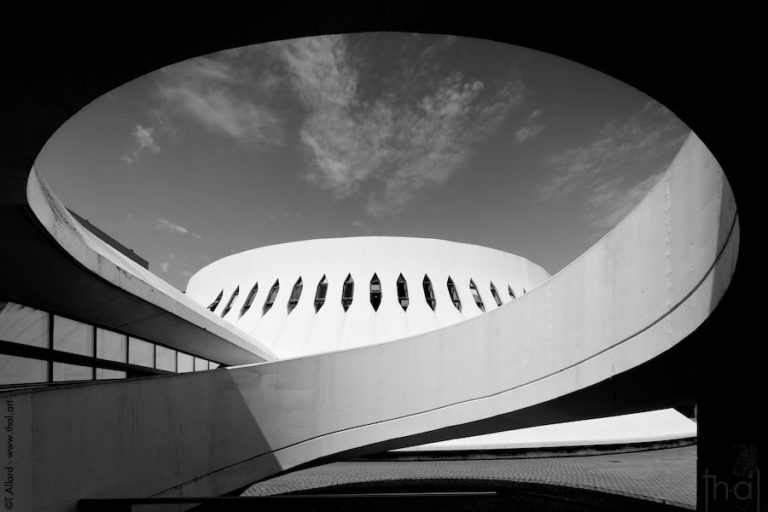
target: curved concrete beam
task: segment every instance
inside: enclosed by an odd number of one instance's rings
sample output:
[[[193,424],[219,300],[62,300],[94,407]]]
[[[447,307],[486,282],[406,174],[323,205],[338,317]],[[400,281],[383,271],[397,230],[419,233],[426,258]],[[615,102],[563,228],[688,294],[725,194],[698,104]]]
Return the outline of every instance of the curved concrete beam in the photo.
[[[72,510],[78,498],[223,494],[279,472],[342,455],[397,448],[455,437],[625,412],[635,406],[633,391],[642,396],[645,383],[633,380],[626,384],[625,404],[603,400],[612,380],[663,357],[705,321],[725,293],[734,271],[739,246],[739,228],[733,195],[718,163],[695,135],[691,135],[662,179],[619,225],[568,267],[517,301],[447,328],[383,344],[275,362],[190,374],[96,384],[84,384],[4,396],[13,403],[17,432],[29,432],[18,448],[18,496],[36,510]],[[568,406],[570,396],[578,396],[585,408]],[[674,390],[666,386],[659,402],[671,399]]]
[[[228,365],[274,360],[275,356],[256,339],[213,314],[161,279],[122,254],[82,227],[33,170],[28,177],[26,206],[3,206],[2,218],[12,232],[3,234],[14,241],[14,245],[0,257],[0,280],[4,297],[100,326],[119,330],[134,336],[153,341]],[[30,260],[36,262],[34,273],[19,272]],[[4,204],[9,191],[1,190],[0,204]]]

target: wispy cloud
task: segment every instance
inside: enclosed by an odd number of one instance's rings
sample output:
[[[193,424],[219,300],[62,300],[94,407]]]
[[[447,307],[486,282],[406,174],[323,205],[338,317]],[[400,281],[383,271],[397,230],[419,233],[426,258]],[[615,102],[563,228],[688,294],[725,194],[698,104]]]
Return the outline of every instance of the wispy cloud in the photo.
[[[277,85],[275,76],[267,72],[255,77],[244,73],[253,69],[233,66],[226,58],[226,53],[219,59],[201,57],[164,69],[158,84],[158,93],[167,108],[187,116],[210,130],[230,137],[247,146],[279,145],[283,139],[282,121],[264,101],[263,95],[259,101],[253,91],[272,89]]]
[[[541,133],[544,129],[545,125],[541,120],[542,111],[537,109],[527,116],[523,124],[515,131],[515,139],[518,144],[522,144],[529,139]]]
[[[552,175],[538,188],[537,197],[538,201],[549,201],[580,193],[585,209],[585,218],[592,228],[604,230],[613,226],[639,201],[658,179],[681,145],[690,130],[667,109],[650,100],[642,110],[621,123],[615,121],[605,124],[590,143],[569,149],[546,159],[545,166],[553,170]]]
[[[145,152],[156,154],[160,152],[160,148],[156,143],[154,135],[155,129],[152,127],[145,127],[138,123],[131,134],[134,141],[134,147],[130,152],[121,156],[121,160],[130,165],[136,163]]]
[[[343,35],[285,41],[276,46],[277,54],[288,70],[292,85],[310,114],[301,128],[300,136],[310,162],[309,179],[321,187],[332,190],[338,198],[354,196],[366,197],[366,212],[376,217],[400,211],[421,188],[442,184],[467,161],[475,143],[494,130],[523,99],[523,83],[514,76],[504,83],[491,86],[458,73],[452,73],[435,82],[429,90],[424,90],[424,84],[401,84],[396,92],[390,91],[376,95],[362,93],[361,79]],[[412,65],[402,77],[416,77]],[[398,91],[422,90],[409,96]],[[444,48],[453,43],[450,39],[441,43]]]
[[[643,111],[630,117],[624,123],[610,122],[603,126],[594,139],[589,143],[569,149],[546,159],[544,164],[555,172],[539,189],[539,200],[551,200],[567,194],[578,188],[592,188],[606,179],[613,179],[617,176],[629,176],[639,163],[646,163],[656,159],[669,157],[678,149],[688,132],[687,127],[666,109],[652,101],[645,104]]]
[[[167,253],[166,259],[159,264],[160,269],[165,273],[166,273],[170,270],[172,262],[177,266],[178,262],[174,253]],[[185,277],[188,272],[184,269],[180,269],[176,271]],[[182,256],[182,259],[187,259]]]
[[[196,239],[200,239],[201,235],[193,232],[185,227],[171,222],[166,219],[158,217],[154,226],[155,230],[160,231],[165,231],[186,236],[190,236]]]
[[[373,231],[372,230],[368,224],[358,219],[358,220],[353,220],[352,225],[363,233],[365,234],[369,234]]]

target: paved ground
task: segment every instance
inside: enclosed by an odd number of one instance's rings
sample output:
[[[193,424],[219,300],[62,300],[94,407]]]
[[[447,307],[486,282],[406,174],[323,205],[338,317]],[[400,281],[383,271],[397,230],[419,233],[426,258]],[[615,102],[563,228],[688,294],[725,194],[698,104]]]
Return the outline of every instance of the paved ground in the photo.
[[[690,509],[695,508],[696,496],[695,474],[696,468],[696,445],[639,452],[586,456],[550,457],[545,458],[435,461],[354,461],[333,463],[288,474],[255,484],[245,491],[244,496],[262,496],[320,489],[337,486],[358,486],[375,482],[385,485],[406,481],[415,486],[420,482],[437,481],[450,483],[496,481],[564,486],[660,501]]]

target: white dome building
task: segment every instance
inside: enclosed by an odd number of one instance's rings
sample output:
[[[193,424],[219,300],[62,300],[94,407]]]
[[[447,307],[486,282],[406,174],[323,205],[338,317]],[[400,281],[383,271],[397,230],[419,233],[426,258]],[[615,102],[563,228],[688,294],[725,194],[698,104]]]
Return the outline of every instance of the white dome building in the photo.
[[[186,293],[191,299],[207,307],[217,316],[251,335],[280,359],[334,351],[398,340],[449,326],[505,306],[546,281],[551,276],[545,269],[520,256],[481,246],[434,239],[380,236],[309,240],[263,247],[228,256],[208,265],[190,278]],[[682,439],[696,436],[696,423],[673,409],[523,429],[402,449],[398,452],[503,449],[617,444]],[[513,331],[508,342],[515,343]]]
[[[189,281],[186,295],[259,340],[281,359],[391,341],[446,327],[495,309],[521,296],[550,277],[546,270],[522,257],[481,246],[433,239],[393,237],[357,237],[294,242],[254,249],[223,258],[198,271]]]

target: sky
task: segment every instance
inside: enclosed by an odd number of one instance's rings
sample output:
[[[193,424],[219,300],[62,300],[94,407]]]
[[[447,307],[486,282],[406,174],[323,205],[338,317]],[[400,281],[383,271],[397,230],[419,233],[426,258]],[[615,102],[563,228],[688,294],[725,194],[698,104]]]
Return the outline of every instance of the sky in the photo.
[[[429,237],[482,245],[524,256],[554,274],[575,259],[618,223],[660,177],[689,133],[688,127],[665,107],[638,90],[597,71],[547,53],[487,40],[440,35],[393,33],[367,33],[294,39],[231,49],[174,64],[138,78],[94,100],[63,125],[44,146],[34,166],[64,204],[149,261],[151,271],[183,291],[189,278],[200,268],[230,254],[272,244],[316,238],[377,235]]]

